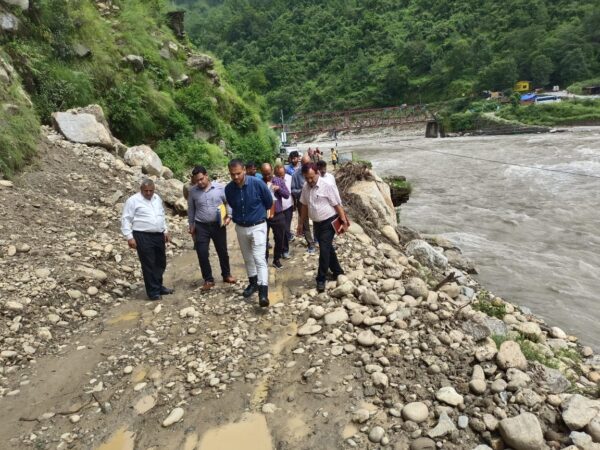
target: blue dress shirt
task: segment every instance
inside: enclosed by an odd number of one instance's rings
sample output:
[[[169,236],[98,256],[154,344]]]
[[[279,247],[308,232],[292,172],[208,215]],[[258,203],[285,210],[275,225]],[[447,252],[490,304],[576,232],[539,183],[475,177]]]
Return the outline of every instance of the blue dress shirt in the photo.
[[[234,223],[247,226],[266,220],[266,211],[271,208],[273,201],[273,197],[270,190],[264,182],[255,177],[245,176],[244,183],[241,188],[232,181],[227,184],[225,188],[225,194],[227,203],[232,209],[232,219]]]

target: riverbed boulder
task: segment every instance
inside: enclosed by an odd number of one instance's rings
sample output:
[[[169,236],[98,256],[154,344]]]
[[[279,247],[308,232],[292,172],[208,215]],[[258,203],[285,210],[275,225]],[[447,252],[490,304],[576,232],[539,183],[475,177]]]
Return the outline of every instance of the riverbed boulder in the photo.
[[[543,433],[537,417],[531,413],[525,412],[515,417],[504,419],[499,423],[499,427],[500,433],[504,441],[511,447],[516,450],[540,450],[545,448]]]

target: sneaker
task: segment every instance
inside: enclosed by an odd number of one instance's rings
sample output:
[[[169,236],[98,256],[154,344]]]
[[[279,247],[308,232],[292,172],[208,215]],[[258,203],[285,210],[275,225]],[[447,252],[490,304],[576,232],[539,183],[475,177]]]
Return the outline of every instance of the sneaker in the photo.
[[[272,264],[276,269],[283,269],[283,265],[281,264],[280,260],[274,260]]]
[[[313,246],[309,246],[307,250],[307,253],[312,255],[316,253],[316,248]]]
[[[282,254],[282,258],[285,259],[290,259],[291,257],[291,256],[289,252],[285,252]]]

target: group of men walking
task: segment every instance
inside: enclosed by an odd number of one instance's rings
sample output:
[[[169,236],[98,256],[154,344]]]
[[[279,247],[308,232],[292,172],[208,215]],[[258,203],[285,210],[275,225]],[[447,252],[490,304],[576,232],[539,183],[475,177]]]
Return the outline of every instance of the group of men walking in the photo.
[[[268,284],[269,235],[272,231],[274,242],[272,264],[277,269],[283,269],[282,260],[290,258],[290,243],[295,239],[291,226],[294,209],[298,216],[297,236],[304,236],[308,253],[314,254],[319,246],[319,265],[316,278],[317,291],[323,292],[328,275],[333,279],[343,273],[333,243],[336,232],[345,232],[349,225],[333,175],[327,172],[326,163],[322,160],[315,164],[307,154],[300,158],[299,152],[291,152],[287,166],[264,163],[257,172],[255,163],[244,163],[236,158],[227,164],[231,181],[226,185],[210,179],[204,166],[197,166],[192,170],[191,185],[188,191],[188,214],[189,232],[193,238],[203,280],[202,290],[207,291],[215,286],[209,255],[209,245],[213,242],[220,264],[223,283],[235,284],[236,280],[231,273],[227,244],[227,226],[233,221],[249,282],[242,295],[248,299],[258,291],[259,305],[266,308],[269,304]],[[145,178],[140,187],[140,192],[129,198],[124,206],[122,218],[122,231],[130,247],[137,250],[141,266],[147,295],[150,300],[158,300],[174,291],[163,285],[163,276],[166,266],[165,250],[169,237],[162,201],[154,191],[154,181]],[[309,218],[313,222],[314,236],[311,232]]]

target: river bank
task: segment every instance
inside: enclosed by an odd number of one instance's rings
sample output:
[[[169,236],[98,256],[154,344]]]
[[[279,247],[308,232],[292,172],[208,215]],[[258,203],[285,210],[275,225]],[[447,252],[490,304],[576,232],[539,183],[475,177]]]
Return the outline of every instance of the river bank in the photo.
[[[401,207],[401,223],[426,233],[440,234],[460,247],[467,256],[475,262],[480,272],[477,278],[482,284],[507,299],[521,305],[574,334],[596,349],[600,348],[600,337],[596,326],[600,313],[595,307],[600,276],[600,244],[594,224],[600,221],[595,198],[600,172],[600,127],[576,127],[565,132],[517,136],[464,137],[447,139],[426,139],[422,136],[393,134],[359,136],[337,142],[340,152],[354,152],[357,157],[372,161],[374,169],[383,176],[398,174],[406,175],[413,187],[410,201]],[[330,142],[316,144],[326,149]]]

